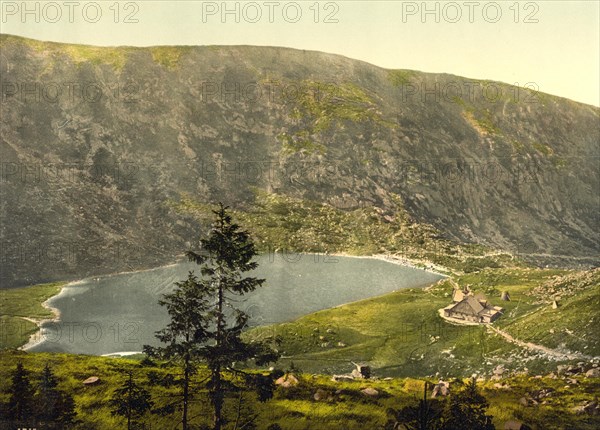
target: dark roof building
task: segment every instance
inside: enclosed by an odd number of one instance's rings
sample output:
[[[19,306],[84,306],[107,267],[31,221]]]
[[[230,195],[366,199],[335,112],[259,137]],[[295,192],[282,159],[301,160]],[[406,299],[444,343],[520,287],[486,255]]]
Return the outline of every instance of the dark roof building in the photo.
[[[503,313],[503,308],[491,305],[487,300],[484,295],[479,293],[475,295],[470,291],[466,291],[455,290],[453,297],[454,303],[444,308],[443,313],[445,317],[454,319],[480,323],[490,323],[497,319]]]

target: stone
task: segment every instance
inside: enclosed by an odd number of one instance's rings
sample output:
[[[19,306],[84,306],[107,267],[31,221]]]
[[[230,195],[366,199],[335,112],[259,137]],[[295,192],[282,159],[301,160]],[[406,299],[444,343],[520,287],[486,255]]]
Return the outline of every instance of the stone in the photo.
[[[100,381],[99,377],[95,376],[92,376],[83,381],[83,384],[88,386],[92,385],[96,385],[100,383]]]
[[[591,368],[593,369],[589,369],[585,374],[586,377],[591,378],[596,378],[600,377],[600,369],[598,368]]]
[[[438,396],[438,395],[443,396],[447,396],[449,393],[449,382],[439,381],[439,383],[434,386],[431,397],[434,398]]]
[[[287,374],[275,380],[275,384],[280,386],[284,388],[289,388],[298,385],[299,382],[297,378],[292,374]]]
[[[325,401],[328,399],[329,395],[330,394],[326,391],[320,388],[318,388],[313,397],[315,401]]]
[[[343,381],[354,381],[354,377],[350,375],[333,375],[332,377],[332,381],[336,382]]]
[[[530,430],[531,428],[525,424],[519,421],[515,420],[511,420],[504,423],[504,430]]]
[[[380,394],[379,393],[376,389],[369,387],[362,390],[360,391],[365,395],[371,397],[376,397]]]

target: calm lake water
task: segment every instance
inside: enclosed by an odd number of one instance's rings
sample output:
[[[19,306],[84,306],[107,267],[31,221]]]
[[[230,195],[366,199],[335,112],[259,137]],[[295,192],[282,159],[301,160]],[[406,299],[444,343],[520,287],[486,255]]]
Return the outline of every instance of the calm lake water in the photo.
[[[141,351],[143,344],[158,345],[153,333],[168,324],[168,314],[157,302],[161,295],[172,291],[174,282],[185,279],[189,271],[194,270],[199,276],[199,266],[187,262],[140,272],[120,274],[88,279],[66,286],[61,294],[51,299],[48,304],[60,310],[61,315],[60,322],[44,324],[41,336],[42,341],[29,350],[34,351],[63,352],[98,355],[127,351]],[[262,325],[293,320],[305,314],[405,288],[422,287],[442,279],[440,275],[375,259],[304,254],[287,257],[280,254],[258,256],[259,267],[251,275],[266,279],[264,286],[245,296],[235,306],[251,314],[251,325]]]

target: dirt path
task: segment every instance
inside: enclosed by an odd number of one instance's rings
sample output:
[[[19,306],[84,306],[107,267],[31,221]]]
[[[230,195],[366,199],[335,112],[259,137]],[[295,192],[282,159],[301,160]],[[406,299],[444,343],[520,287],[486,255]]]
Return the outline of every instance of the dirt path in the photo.
[[[527,349],[541,352],[556,359],[569,360],[591,360],[593,357],[581,353],[565,352],[559,351],[529,342],[520,341],[508,333],[501,330],[491,325],[487,325],[488,330],[490,330],[500,335],[510,342]]]

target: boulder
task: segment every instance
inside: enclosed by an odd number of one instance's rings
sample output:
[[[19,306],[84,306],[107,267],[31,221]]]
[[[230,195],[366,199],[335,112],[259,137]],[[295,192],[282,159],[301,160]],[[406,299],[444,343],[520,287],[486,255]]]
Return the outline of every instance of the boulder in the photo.
[[[100,381],[99,377],[95,376],[92,376],[83,381],[83,384],[87,386],[96,385],[100,383]]]
[[[530,430],[531,428],[525,424],[519,421],[513,420],[512,420],[505,422],[503,429],[505,430]]]
[[[586,377],[591,378],[596,378],[600,377],[600,369],[598,368],[591,368],[593,369],[589,369],[585,374]]]
[[[336,382],[341,381],[354,381],[354,377],[351,375],[333,375],[332,377],[332,381]]]
[[[447,396],[449,393],[449,382],[439,381],[439,383],[434,386],[431,397],[434,398],[438,396]]]
[[[275,380],[275,384],[280,386],[284,388],[289,388],[298,385],[299,382],[297,378],[292,374],[287,374]]]
[[[376,397],[380,394],[379,393],[376,389],[369,387],[362,390],[361,391],[363,394],[369,397]]]
[[[330,397],[329,393],[326,391],[320,388],[318,388],[313,397],[315,401],[327,401]]]

